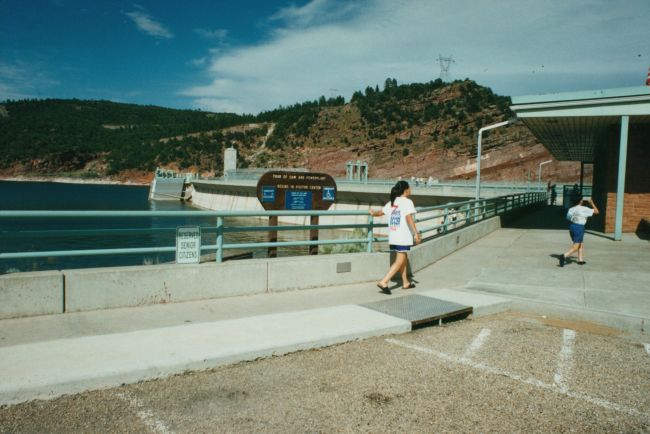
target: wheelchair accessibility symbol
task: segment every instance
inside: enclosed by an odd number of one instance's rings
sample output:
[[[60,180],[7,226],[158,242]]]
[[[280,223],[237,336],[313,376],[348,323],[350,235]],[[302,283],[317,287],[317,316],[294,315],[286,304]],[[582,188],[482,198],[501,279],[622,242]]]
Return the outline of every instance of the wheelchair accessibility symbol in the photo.
[[[333,187],[325,187],[323,188],[323,192],[322,199],[325,201],[334,201],[335,199],[335,188]]]

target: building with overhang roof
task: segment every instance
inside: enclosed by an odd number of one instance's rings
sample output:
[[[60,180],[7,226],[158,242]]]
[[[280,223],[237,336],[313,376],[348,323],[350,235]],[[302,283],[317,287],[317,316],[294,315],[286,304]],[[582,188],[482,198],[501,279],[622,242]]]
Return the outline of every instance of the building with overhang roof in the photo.
[[[602,213],[595,221],[600,225],[599,229],[607,233],[614,233],[615,240],[620,240],[623,232],[636,232],[644,218],[650,218],[650,86],[513,97],[511,109],[533,134],[550,152],[557,161],[576,161],[593,164],[593,198]]]

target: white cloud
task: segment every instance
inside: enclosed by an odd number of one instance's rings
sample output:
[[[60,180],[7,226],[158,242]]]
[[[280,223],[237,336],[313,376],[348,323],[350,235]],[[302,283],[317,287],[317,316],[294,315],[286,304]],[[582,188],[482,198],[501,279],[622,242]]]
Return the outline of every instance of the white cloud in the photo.
[[[291,28],[302,27],[330,22],[337,20],[344,20],[348,17],[356,13],[355,11],[365,6],[366,1],[351,2],[344,0],[313,0],[301,7],[291,6],[281,9],[269,18],[272,21],[280,21],[286,26]]]
[[[191,65],[199,67],[205,65],[208,59],[207,56],[203,56],[203,57],[189,60],[189,64]]]
[[[48,93],[51,89],[60,85],[60,82],[49,77],[48,73],[44,71],[42,65],[29,64],[19,60],[15,60],[10,63],[4,62],[0,62],[0,101],[8,99],[16,99],[39,98]]]
[[[208,29],[198,28],[194,30],[200,37],[209,40],[213,40],[222,41],[227,37],[228,33],[227,29]]]
[[[210,55],[206,67],[209,83],[182,90],[182,95],[193,97],[195,106],[208,110],[256,113],[260,111],[330,95],[329,89],[336,88],[345,98],[369,85],[382,85],[386,77],[394,77],[401,83],[430,81],[439,77],[438,55],[453,55],[455,61],[450,70],[452,80],[468,77],[502,94],[510,95],[593,88],[622,87],[643,84],[650,52],[647,44],[646,17],[650,15],[650,2],[643,0],[512,0],[489,1],[455,0],[369,0],[350,4],[339,0],[314,0],[301,8],[292,7],[280,10],[269,19],[280,24],[265,43],[222,50]]]
[[[126,12],[125,15],[127,16],[135,23],[139,30],[151,36],[158,38],[170,39],[175,36],[162,24],[151,18],[151,16],[144,12],[138,11],[134,11],[132,12]]]
[[[34,98],[35,96],[29,93],[24,93],[14,87],[0,81],[0,102],[8,100],[17,100]]]

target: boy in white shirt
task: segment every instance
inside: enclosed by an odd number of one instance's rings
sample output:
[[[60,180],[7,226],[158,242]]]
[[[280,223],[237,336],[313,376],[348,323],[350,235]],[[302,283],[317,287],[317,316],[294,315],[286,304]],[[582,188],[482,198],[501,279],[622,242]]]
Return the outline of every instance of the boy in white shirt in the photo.
[[[591,198],[584,200],[579,197],[567,213],[567,219],[571,222],[569,228],[570,234],[573,244],[569,250],[559,257],[559,266],[564,267],[567,258],[572,255],[577,251],[578,253],[578,265],[585,265],[584,256],[583,257],[584,249],[583,242],[584,238],[585,226],[588,217],[599,214],[598,209]]]

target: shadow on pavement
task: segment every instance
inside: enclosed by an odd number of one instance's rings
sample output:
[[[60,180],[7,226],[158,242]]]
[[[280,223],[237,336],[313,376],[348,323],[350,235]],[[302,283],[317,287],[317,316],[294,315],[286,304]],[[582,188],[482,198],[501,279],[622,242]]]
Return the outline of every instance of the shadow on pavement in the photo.
[[[555,230],[568,229],[568,223],[565,218],[566,212],[562,206],[554,205],[553,206],[549,205],[539,209],[522,217],[522,218],[508,222],[502,226],[506,228],[527,229],[544,229]]]
[[[562,206],[551,206],[549,205],[525,215],[518,219],[503,223],[503,228],[524,229],[561,230],[566,230],[568,235],[569,222],[565,219],[566,211]],[[599,222],[596,220],[597,216],[588,220],[586,227],[586,233],[598,237],[614,241],[614,236],[610,233],[605,233],[595,228],[599,226]],[[650,240],[650,228],[643,230],[639,230],[634,234],[641,240]]]

